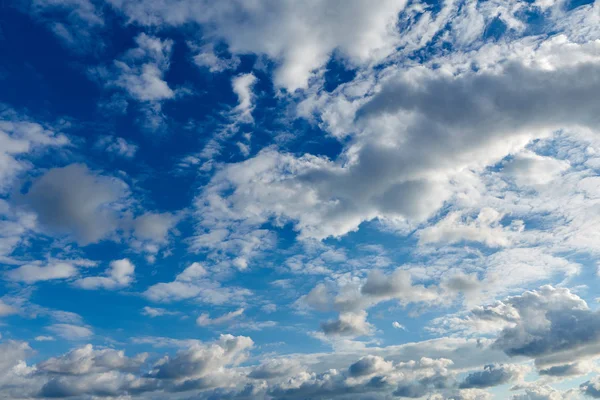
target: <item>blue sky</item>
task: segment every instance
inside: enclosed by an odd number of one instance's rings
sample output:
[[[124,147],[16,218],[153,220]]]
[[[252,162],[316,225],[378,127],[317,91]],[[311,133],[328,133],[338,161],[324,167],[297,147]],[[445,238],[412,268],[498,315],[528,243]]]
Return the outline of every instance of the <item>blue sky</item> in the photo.
[[[596,2],[563,0],[345,1],[50,0],[14,1],[0,4],[0,399],[367,399],[418,398],[435,400],[600,398],[600,313],[597,308],[600,246],[600,113],[600,7]]]

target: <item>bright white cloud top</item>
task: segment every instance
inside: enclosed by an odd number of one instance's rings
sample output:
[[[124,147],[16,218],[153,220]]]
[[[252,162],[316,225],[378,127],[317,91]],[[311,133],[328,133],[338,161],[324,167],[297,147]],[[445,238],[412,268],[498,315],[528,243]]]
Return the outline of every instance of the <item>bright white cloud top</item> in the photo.
[[[411,399],[600,399],[600,261],[600,4],[587,0],[394,0],[228,1],[180,0],[33,0],[3,5],[0,15],[0,399]]]

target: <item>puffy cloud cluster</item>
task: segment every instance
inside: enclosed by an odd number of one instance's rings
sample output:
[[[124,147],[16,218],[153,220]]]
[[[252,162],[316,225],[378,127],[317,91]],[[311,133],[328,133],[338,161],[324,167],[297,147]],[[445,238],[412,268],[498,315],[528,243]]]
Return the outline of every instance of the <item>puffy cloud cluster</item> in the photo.
[[[299,157],[271,149],[262,150],[252,159],[228,166],[216,173],[197,201],[199,215],[209,214],[223,223],[242,220],[259,224],[292,222],[302,238],[324,238],[343,235],[358,228],[362,222],[375,219],[420,222],[434,215],[458,188],[455,182],[465,170],[479,170],[494,165],[510,154],[517,154],[534,139],[549,137],[556,130],[575,127],[596,128],[598,122],[595,111],[598,59],[572,65],[543,68],[514,61],[499,63],[496,70],[486,69],[461,71],[454,74],[421,66],[392,72],[382,80],[380,89],[358,108],[353,116],[355,133],[336,160],[308,155]],[[506,172],[522,181],[544,183],[551,179],[535,171],[542,168],[546,174],[564,171],[567,164],[547,158],[519,156],[506,166]],[[472,230],[493,228],[461,228],[462,235],[473,236]],[[550,162],[557,167],[533,167],[532,163],[544,165]]]
[[[169,302],[188,299],[193,299],[211,304],[221,304],[231,302],[241,302],[252,293],[247,289],[229,286],[224,288],[218,281],[210,279],[207,272],[200,263],[193,263],[176,276],[174,281],[165,283],[158,283],[151,286],[144,292],[145,297],[153,301],[160,302]]]
[[[102,288],[111,290],[128,286],[133,280],[133,275],[135,270],[135,266],[128,259],[114,260],[110,263],[110,267],[107,271],[107,277],[87,277],[80,279],[75,282],[75,285],[84,289],[92,290]]]
[[[374,8],[368,1],[357,0],[342,2],[313,1],[310,7],[301,6],[292,1],[262,1],[251,4],[236,1],[224,4],[216,4],[209,2],[182,1],[172,4],[152,0],[141,2],[116,0],[111,3],[129,18],[141,25],[159,26],[166,25],[177,26],[190,22],[200,23],[210,36],[225,40],[233,54],[251,53],[268,56],[279,63],[274,75],[275,84],[292,92],[299,88],[307,88],[310,78],[325,65],[334,51],[338,51],[351,63],[357,65],[367,65],[392,53],[399,40],[399,34],[395,28],[398,13],[404,8],[406,0],[383,0]],[[199,61],[205,62],[205,57]]]

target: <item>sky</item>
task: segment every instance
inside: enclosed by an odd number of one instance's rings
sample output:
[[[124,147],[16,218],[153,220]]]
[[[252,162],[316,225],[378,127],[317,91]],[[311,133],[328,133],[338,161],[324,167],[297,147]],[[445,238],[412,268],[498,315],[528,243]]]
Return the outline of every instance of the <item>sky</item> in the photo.
[[[555,400],[600,398],[600,3],[587,0],[5,0],[0,2],[0,399],[207,399],[304,399]]]

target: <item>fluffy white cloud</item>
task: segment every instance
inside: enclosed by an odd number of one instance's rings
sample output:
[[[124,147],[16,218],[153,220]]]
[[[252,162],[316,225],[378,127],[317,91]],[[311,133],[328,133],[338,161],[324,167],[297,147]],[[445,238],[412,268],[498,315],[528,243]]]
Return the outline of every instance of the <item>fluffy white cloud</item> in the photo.
[[[456,212],[450,213],[437,223],[419,231],[419,243],[425,244],[430,243],[447,243],[454,244],[462,241],[481,242],[490,247],[505,247],[510,243],[509,234],[500,224],[503,215],[492,209],[488,208],[484,208],[479,213],[476,218],[462,222],[460,213]]]
[[[227,365],[237,364],[243,361],[246,357],[246,353],[254,344],[250,338],[242,336],[221,335],[218,341],[208,345],[200,344],[191,346],[190,348],[179,352],[173,357],[166,356],[155,364],[153,369],[150,373],[150,375],[159,379],[171,379],[194,378],[201,377]]]
[[[569,168],[569,163],[565,161],[557,160],[550,157],[545,157],[529,152],[525,152],[517,155],[511,160],[506,163],[502,171],[507,175],[515,179],[518,184],[525,185],[535,185],[548,184],[561,173]]]
[[[29,284],[42,281],[61,279],[67,279],[75,276],[79,274],[79,267],[94,267],[96,263],[89,260],[67,260],[63,261],[57,260],[51,260],[46,263],[38,262],[34,262],[22,265],[5,273],[8,280],[27,283]]]
[[[133,358],[129,358],[125,356],[123,351],[119,351],[111,349],[94,349],[90,343],[85,346],[72,350],[65,354],[58,357],[50,358],[36,365],[37,369],[46,373],[66,375],[83,375],[114,370],[125,371],[135,371],[140,368],[147,358],[148,354],[142,353]]]
[[[398,14],[406,4],[406,0],[381,0],[376,8],[366,1],[358,0],[342,2],[313,1],[309,7],[290,1],[261,1],[250,4],[240,1],[216,4],[210,2],[182,1],[172,4],[150,0],[142,2],[123,0],[112,0],[112,4],[134,21],[142,25],[179,25],[189,22],[201,23],[209,35],[226,40],[232,53],[237,54],[253,53],[267,56],[280,62],[274,77],[275,84],[292,92],[299,88],[306,88],[314,72],[324,67],[333,52],[337,51],[352,64],[366,65],[373,61],[380,60],[392,52],[398,43],[399,35],[395,28]]]
[[[375,219],[420,222],[434,215],[445,202],[451,199],[457,180],[466,169],[478,171],[495,164],[508,155],[519,153],[534,139],[548,137],[557,129],[584,126],[594,130],[598,121],[592,108],[595,101],[595,79],[580,79],[595,76],[599,63],[593,62],[550,69],[526,65],[522,62],[511,61],[497,64],[496,70],[462,71],[453,74],[420,66],[394,72],[381,81],[379,90],[358,108],[352,119],[355,133],[336,160],[307,155],[299,157],[269,149],[259,152],[254,158],[228,166],[216,173],[197,201],[198,213],[203,215],[202,219],[216,218],[224,225],[226,221],[293,223],[301,238],[322,239],[331,236],[340,236],[357,229],[362,222]],[[544,158],[542,162],[558,164],[563,171],[562,163]]]
[[[74,284],[80,288],[90,290],[103,289],[112,290],[126,287],[133,283],[135,267],[128,258],[119,260],[112,261],[109,268],[106,272],[107,276],[91,277],[87,277],[77,280]]]
[[[222,286],[217,282],[208,278],[207,273],[201,264],[197,263],[193,263],[178,275],[177,275],[174,281],[166,283],[158,283],[151,286],[144,292],[144,296],[152,301],[161,302],[169,302],[188,299],[193,299],[211,304],[218,304],[239,303],[252,293],[247,289],[230,286]]]

